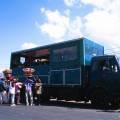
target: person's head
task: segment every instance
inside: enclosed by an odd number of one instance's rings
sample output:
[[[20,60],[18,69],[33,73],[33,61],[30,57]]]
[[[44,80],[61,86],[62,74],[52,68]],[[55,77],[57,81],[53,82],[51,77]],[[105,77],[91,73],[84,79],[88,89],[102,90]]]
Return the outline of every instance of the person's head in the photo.
[[[3,72],[6,77],[8,77],[12,75],[12,69],[5,69]]]
[[[35,69],[31,68],[23,68],[24,75],[27,77],[32,77],[34,72],[35,72]]]

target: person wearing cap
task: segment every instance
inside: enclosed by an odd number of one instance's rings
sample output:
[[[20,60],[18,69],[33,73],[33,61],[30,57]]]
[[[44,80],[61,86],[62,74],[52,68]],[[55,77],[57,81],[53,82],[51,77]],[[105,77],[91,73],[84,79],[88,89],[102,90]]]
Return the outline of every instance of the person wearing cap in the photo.
[[[13,84],[15,84],[16,80],[12,74],[12,69],[5,69],[3,72],[5,77],[5,81],[6,95],[6,100],[9,104],[11,100],[12,102],[13,100],[13,106],[14,106],[14,102],[13,99],[14,97],[14,91],[13,93],[14,89],[13,86],[14,88]],[[11,93],[11,91],[12,91],[12,92]],[[11,99],[11,97],[12,97],[12,98]]]
[[[5,77],[7,81],[13,81],[14,77],[13,79],[12,73],[12,70],[10,69],[5,69],[3,72]]]
[[[36,71],[32,68],[24,68],[23,70],[25,77],[25,84],[24,82],[25,86],[25,92],[26,104],[27,106],[30,105],[32,106],[33,104],[33,89],[32,88],[34,87],[32,87],[34,83],[33,73]]]

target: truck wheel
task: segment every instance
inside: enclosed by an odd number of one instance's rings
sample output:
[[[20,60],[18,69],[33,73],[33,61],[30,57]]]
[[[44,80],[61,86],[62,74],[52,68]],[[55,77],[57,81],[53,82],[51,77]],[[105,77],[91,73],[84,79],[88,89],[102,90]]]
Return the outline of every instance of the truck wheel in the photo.
[[[41,96],[41,103],[49,102],[49,100],[50,98],[46,96]]]
[[[119,98],[115,97],[111,102],[111,107],[114,108],[119,108],[120,104],[120,102]]]
[[[91,98],[91,102],[94,107],[108,107],[108,102],[109,104],[108,99],[106,92],[102,90],[96,90],[92,93]]]

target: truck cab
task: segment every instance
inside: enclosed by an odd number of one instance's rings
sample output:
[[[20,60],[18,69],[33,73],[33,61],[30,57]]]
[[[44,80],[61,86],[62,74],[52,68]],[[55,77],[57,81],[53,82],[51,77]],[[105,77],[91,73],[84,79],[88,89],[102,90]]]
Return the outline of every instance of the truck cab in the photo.
[[[111,55],[107,56],[108,55],[104,56],[97,56],[92,58],[91,63],[91,74],[90,78],[91,80],[90,85],[92,89],[92,98],[94,98],[94,103],[95,101],[95,100],[100,99],[96,102],[104,101],[108,101],[107,100],[103,100],[104,98],[106,99],[110,99],[108,100],[114,102],[112,101],[120,100],[120,67],[118,58],[115,56]]]

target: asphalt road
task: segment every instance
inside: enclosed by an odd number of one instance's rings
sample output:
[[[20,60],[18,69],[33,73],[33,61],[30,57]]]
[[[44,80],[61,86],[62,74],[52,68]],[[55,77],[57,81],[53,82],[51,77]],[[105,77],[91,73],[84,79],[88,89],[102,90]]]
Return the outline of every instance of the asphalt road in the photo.
[[[51,102],[49,103],[43,104],[39,106],[29,106],[21,105],[12,107],[7,105],[0,105],[0,120],[120,120],[120,109],[106,109],[108,110],[92,108],[89,104],[87,105],[75,103],[56,102]]]

